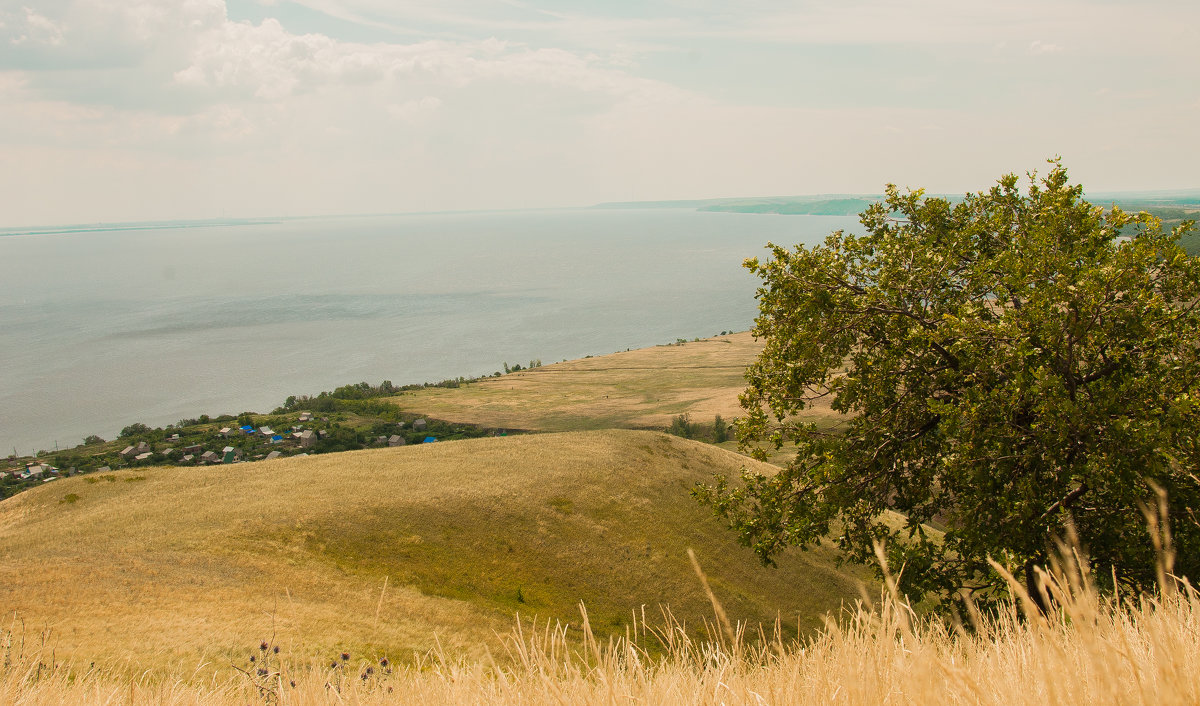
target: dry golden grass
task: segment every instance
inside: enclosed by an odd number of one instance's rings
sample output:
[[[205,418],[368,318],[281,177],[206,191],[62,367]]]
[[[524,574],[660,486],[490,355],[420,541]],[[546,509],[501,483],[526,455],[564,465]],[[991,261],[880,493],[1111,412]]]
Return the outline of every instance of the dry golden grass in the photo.
[[[687,492],[714,472],[735,472],[747,459],[714,447],[651,432],[605,431],[482,439],[206,468],[155,468],[59,480],[0,503],[0,609],[35,635],[46,630],[59,658],[158,673],[190,672],[203,661],[217,668],[246,657],[248,649],[271,636],[295,659],[326,658],[339,652],[404,659],[440,646],[450,655],[478,658],[497,648],[515,613],[572,623],[578,636],[578,601],[588,604],[598,634],[623,634],[634,609],[668,603],[678,618],[695,628],[708,612],[708,600],[695,582],[685,552],[691,546],[712,570],[715,591],[738,619],[772,622],[780,612],[791,630],[820,627],[820,615],[857,593],[857,575],[835,568],[832,551],[784,557],[778,570],[766,570]]]
[[[583,704],[606,703],[685,704],[973,704],[1007,706],[1058,704],[1200,704],[1200,597],[1191,589],[1130,603],[1100,598],[1083,584],[1056,584],[1059,609],[1045,618],[1013,608],[1003,614],[977,620],[972,631],[939,621],[917,622],[905,605],[886,595],[876,610],[859,607],[805,642],[728,640],[694,641],[670,625],[653,632],[640,623],[625,639],[572,641],[562,629],[523,627],[509,636],[505,662],[454,659],[433,650],[419,663],[387,672],[375,663],[351,662],[335,670],[323,664],[273,671],[262,679],[236,675],[190,684],[185,678],[125,677],[46,663],[46,653],[9,651],[0,671],[0,703],[13,704],[105,703],[226,704],[257,702],[288,704]],[[655,657],[642,647],[654,640],[667,646],[665,655]]]
[[[561,431],[610,428],[665,428],[677,414],[689,413],[695,422],[708,422],[718,414],[727,420],[742,415],[737,396],[745,389],[744,371],[763,348],[749,333],[738,333],[675,345],[666,345],[559,363],[486,380],[458,388],[429,388],[391,398],[401,408],[447,420],[493,427],[546,431]],[[828,409],[814,409],[811,414],[818,417],[834,416]]]

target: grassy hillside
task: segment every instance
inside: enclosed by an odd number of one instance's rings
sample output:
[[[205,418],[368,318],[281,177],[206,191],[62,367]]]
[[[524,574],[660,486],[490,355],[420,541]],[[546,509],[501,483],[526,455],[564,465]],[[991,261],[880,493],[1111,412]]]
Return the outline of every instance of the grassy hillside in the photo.
[[[405,410],[417,411],[443,419],[489,427],[506,427],[530,430],[557,431],[612,428],[666,428],[674,415],[689,413],[696,422],[710,421],[718,414],[728,420],[741,415],[738,396],[745,388],[744,370],[762,351],[762,344],[745,332],[696,341],[660,346],[564,362],[485,380],[455,389],[431,388],[406,393],[390,399]],[[816,417],[833,419],[836,415],[824,408],[812,411]]]
[[[46,628],[58,657],[191,671],[202,657],[219,667],[271,636],[294,658],[327,658],[341,651],[398,658],[442,644],[453,652],[476,656],[511,627],[514,612],[578,623],[578,601],[587,603],[594,630],[623,634],[632,611],[668,603],[676,617],[694,627],[712,612],[685,555],[693,547],[732,619],[772,622],[779,613],[787,626],[816,627],[822,614],[858,593],[856,579],[834,567],[831,553],[783,556],[778,569],[766,570],[687,494],[691,485],[715,472],[735,472],[747,459],[714,447],[651,432],[605,431],[472,440],[205,468],[154,468],[58,480],[0,503],[0,607],[23,623],[30,639]]]

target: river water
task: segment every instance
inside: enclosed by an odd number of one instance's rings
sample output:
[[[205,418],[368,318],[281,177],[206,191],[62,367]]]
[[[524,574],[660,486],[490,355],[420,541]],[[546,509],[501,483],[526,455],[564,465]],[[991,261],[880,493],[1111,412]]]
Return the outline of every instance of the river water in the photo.
[[[294,219],[197,227],[77,228],[66,232],[0,235],[0,451],[22,453],[73,445],[90,433],[110,438],[133,421],[157,426],[200,415],[270,410],[290,395],[312,394],[357,381],[411,383],[490,373],[509,363],[540,359],[545,363],[748,328],[754,318],[756,279],[739,265],[746,258],[762,254],[766,242],[815,244],[836,228],[856,229],[855,218],[714,213],[678,209],[570,210]]]

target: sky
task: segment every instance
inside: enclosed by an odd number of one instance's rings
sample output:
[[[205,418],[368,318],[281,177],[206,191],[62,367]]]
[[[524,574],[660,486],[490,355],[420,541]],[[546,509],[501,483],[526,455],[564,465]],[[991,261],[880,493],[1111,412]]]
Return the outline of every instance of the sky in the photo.
[[[1045,159],[1060,155],[1075,181],[1094,191],[1200,188],[1200,4],[1194,0],[974,0],[799,2],[773,0],[0,0],[0,226],[180,219],[584,206],[599,202],[830,193],[879,193],[887,182],[946,194],[985,189],[1003,174],[1045,168]]]

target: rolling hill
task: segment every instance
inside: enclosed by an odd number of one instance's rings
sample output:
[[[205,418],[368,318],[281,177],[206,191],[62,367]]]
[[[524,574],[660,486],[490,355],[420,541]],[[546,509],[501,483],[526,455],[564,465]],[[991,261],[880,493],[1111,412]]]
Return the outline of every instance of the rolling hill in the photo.
[[[291,659],[326,659],[340,652],[396,658],[441,647],[460,654],[481,655],[512,627],[514,614],[579,623],[578,602],[587,604],[593,628],[623,635],[633,610],[655,615],[662,604],[690,626],[700,625],[712,612],[685,554],[694,548],[730,618],[810,629],[846,598],[857,596],[860,575],[836,567],[830,550],[784,555],[777,569],[766,569],[687,494],[690,487],[717,472],[735,473],[748,459],[721,449],[653,432],[610,430],[479,439],[226,466],[141,469],[57,480],[0,503],[0,606],[33,640],[40,634],[60,658],[174,671],[234,664],[271,635]]]

